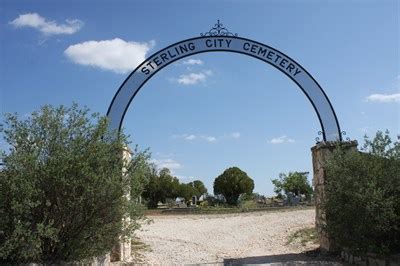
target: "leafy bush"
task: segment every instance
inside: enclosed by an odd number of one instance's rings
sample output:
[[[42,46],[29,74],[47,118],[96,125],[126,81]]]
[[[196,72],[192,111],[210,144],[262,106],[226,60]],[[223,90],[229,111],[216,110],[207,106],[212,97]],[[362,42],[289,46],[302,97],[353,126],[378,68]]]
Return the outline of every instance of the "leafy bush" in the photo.
[[[257,203],[253,200],[247,200],[240,202],[240,208],[245,209],[254,209],[258,207]]]
[[[226,205],[226,203],[224,197],[221,195],[214,195],[206,194],[205,199],[206,202],[207,200],[208,206],[216,207],[214,206],[221,207],[222,207]]]
[[[327,165],[326,200],[324,204],[327,221],[327,232],[339,246],[347,248],[355,254],[363,254],[370,252],[384,255],[400,250],[400,145],[399,141],[392,143],[388,130],[386,133],[378,132],[372,141],[365,137],[365,143],[362,152],[355,151],[349,152],[340,147],[334,151],[332,156]]]
[[[204,201],[200,203],[199,206],[203,208],[208,208],[209,206],[209,202],[208,201]]]
[[[25,120],[19,120],[16,114],[6,114],[3,136],[9,147],[8,151],[2,151],[4,166],[0,170],[0,263],[21,263],[25,262],[56,263],[63,261],[75,261],[102,255],[110,251],[120,237],[130,236],[139,225],[137,221],[141,216],[135,205],[135,199],[141,194],[139,183],[143,182],[135,173],[147,155],[143,153],[136,153],[134,162],[128,165],[123,179],[123,162],[122,153],[128,143],[122,134],[117,137],[114,133],[108,131],[107,120],[97,114],[90,116],[87,108],[81,109],[75,104],[70,108],[45,106]],[[132,201],[123,195],[131,185],[139,188],[131,194]],[[132,223],[128,224],[121,222],[126,214],[130,215]]]

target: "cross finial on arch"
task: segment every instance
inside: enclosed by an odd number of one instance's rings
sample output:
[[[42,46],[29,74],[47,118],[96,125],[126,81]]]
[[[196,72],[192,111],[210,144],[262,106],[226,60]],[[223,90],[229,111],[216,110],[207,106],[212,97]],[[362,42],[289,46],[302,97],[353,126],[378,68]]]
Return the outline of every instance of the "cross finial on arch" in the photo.
[[[229,31],[228,30],[225,26],[224,28],[222,22],[221,24],[219,19],[218,19],[216,24],[208,32],[199,34],[202,36],[212,36],[210,37],[217,36],[233,36],[237,37],[238,35],[237,33],[233,33]]]

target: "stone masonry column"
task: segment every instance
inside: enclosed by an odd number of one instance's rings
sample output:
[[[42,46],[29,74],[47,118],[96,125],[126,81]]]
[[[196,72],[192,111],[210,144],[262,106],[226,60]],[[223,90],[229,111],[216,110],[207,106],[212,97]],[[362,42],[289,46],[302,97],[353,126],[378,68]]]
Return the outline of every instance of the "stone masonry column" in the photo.
[[[336,248],[335,245],[328,235],[324,228],[326,224],[326,216],[322,208],[322,203],[325,198],[325,192],[326,172],[325,168],[326,164],[332,153],[336,147],[337,143],[335,142],[320,142],[311,148],[312,153],[313,171],[313,181],[315,202],[316,212],[316,227],[318,232],[320,248],[324,251],[330,252],[334,252]],[[342,142],[343,147],[347,150],[357,150],[358,141],[350,141],[346,142]]]
[[[111,262],[132,262],[131,245],[131,239],[127,239],[127,240],[120,239],[119,243],[116,244],[116,245],[111,252]],[[125,165],[129,164],[130,161],[132,157],[133,152],[132,151],[129,147],[126,147],[123,152],[123,160]],[[129,226],[130,222],[130,216],[129,218],[128,216],[123,218],[123,225],[121,226]],[[129,201],[130,199],[130,189],[125,190],[125,196]],[[126,169],[124,166],[123,172],[124,176],[126,172]]]

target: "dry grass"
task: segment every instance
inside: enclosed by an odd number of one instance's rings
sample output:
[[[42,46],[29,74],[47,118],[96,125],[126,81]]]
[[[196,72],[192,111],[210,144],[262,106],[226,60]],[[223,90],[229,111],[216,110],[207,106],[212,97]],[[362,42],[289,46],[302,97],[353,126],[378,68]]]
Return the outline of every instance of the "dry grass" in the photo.
[[[300,244],[303,246],[305,246],[309,244],[317,244],[318,242],[318,238],[317,231],[315,227],[309,227],[307,228],[303,228],[296,231],[290,235],[289,236],[287,241],[287,245],[294,244]]]
[[[150,252],[152,251],[150,246],[146,244],[138,238],[136,237],[134,237],[131,242],[131,246],[132,256],[134,259],[134,264],[131,265],[133,265],[136,263],[143,263],[145,258],[144,257],[142,254],[142,252],[146,251]]]

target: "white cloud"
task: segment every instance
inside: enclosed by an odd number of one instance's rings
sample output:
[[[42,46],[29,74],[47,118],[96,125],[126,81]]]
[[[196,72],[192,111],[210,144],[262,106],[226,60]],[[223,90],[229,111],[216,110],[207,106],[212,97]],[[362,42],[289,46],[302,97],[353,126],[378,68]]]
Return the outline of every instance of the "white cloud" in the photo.
[[[372,94],[367,97],[366,98],[367,101],[374,102],[379,102],[383,103],[392,102],[400,102],[400,93],[396,93],[394,94]]]
[[[43,17],[36,13],[28,13],[17,16],[19,17],[13,20],[14,21],[8,22],[12,25],[17,28],[26,27],[30,27],[35,29],[46,35],[73,34],[80,30],[84,23],[77,19],[67,19],[65,24],[58,24],[54,21],[47,20]]]
[[[269,140],[269,143],[274,144],[290,143],[294,143],[296,141],[293,139],[289,138],[285,135],[282,135],[282,136],[275,138],[271,138],[273,139]]]
[[[240,138],[241,134],[238,132],[234,132],[230,134],[230,137],[236,139]]]
[[[88,41],[69,46],[64,52],[65,55],[75,63],[83,65],[97,67],[106,70],[110,70],[119,73],[125,73],[134,70],[138,65],[144,61],[149,50],[156,45],[154,41],[139,43],[141,42],[125,41],[118,38],[110,40],[92,41]]]
[[[196,136],[192,134],[190,135],[188,135],[184,137],[186,140],[192,140],[196,139]]]
[[[204,139],[208,141],[209,142],[215,142],[217,139],[215,137],[211,136],[204,136]]]
[[[179,135],[174,135],[172,136],[173,138],[182,139],[190,141],[197,139],[207,140],[205,141],[209,142],[213,142],[217,141],[217,138],[213,136],[202,135],[186,134],[183,134]]]
[[[199,59],[190,59],[183,61],[183,63],[181,64],[188,65],[203,65],[203,61]]]
[[[205,81],[206,77],[207,76],[203,73],[191,73],[187,75],[182,75],[178,78],[178,82],[179,84],[188,85],[193,85],[198,83],[201,82]]]
[[[180,75],[178,79],[177,80],[178,83],[184,85],[193,85],[197,84],[206,80],[208,76],[212,75],[212,71],[211,70],[207,70],[202,72],[196,73],[190,73],[186,75]]]
[[[171,137],[176,138],[187,140],[193,140],[197,138],[197,136],[192,134],[183,134],[179,135],[174,135]]]
[[[189,182],[197,178],[193,176],[185,176],[179,175],[175,175],[175,177],[176,177],[180,180],[185,182]]]
[[[175,170],[183,168],[183,165],[176,161],[172,159],[151,159],[150,162],[155,164],[159,169],[166,168],[168,168],[172,172]]]

